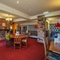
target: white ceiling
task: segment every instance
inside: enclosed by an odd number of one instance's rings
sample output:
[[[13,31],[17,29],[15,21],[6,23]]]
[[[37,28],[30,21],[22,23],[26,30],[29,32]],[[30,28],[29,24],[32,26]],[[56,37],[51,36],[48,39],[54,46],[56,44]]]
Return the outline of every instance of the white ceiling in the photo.
[[[1,10],[0,11],[0,18],[6,18],[4,19],[8,18],[12,18],[15,19],[20,18],[20,17],[11,13]]]
[[[10,7],[15,9],[20,12],[24,12],[22,13],[26,14],[30,16],[33,16],[38,14],[42,14],[42,13],[47,11],[51,12],[60,10],[60,0],[18,0],[19,2],[19,4],[17,4],[17,0],[0,0],[0,3],[4,4]]]
[[[8,18],[6,17],[10,18],[8,17],[14,18],[15,16],[7,14],[6,13],[0,12],[1,17],[0,15],[0,17]]]

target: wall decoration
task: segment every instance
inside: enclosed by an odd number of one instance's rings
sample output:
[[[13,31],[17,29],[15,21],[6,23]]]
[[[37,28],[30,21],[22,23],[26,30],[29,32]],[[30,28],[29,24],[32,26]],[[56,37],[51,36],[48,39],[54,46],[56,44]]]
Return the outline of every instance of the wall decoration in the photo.
[[[55,27],[60,27],[60,23],[58,21],[55,25]]]
[[[60,32],[60,27],[56,27],[56,24],[50,24],[50,31],[53,32]]]
[[[2,26],[5,26],[5,23],[2,23]]]
[[[38,25],[35,25],[34,28],[38,28]]]

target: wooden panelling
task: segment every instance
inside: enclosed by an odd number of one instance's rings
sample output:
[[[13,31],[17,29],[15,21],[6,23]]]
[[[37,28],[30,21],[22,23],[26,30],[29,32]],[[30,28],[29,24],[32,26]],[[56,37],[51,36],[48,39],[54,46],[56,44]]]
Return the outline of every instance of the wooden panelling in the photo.
[[[6,19],[1,19],[0,17],[0,29],[9,29],[10,28],[10,24],[9,21],[4,20]]]

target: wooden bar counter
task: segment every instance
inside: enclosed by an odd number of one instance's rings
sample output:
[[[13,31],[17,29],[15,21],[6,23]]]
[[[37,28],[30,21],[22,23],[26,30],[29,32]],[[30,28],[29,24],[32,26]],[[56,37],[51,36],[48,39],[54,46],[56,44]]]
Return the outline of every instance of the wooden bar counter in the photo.
[[[49,50],[54,52],[60,54],[60,43],[54,43],[54,41],[51,41]]]

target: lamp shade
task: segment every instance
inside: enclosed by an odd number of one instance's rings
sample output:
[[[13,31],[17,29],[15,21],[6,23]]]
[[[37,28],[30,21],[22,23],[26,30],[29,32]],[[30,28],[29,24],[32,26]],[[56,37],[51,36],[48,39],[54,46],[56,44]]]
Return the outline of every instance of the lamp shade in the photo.
[[[6,18],[7,21],[12,21],[12,18]]]
[[[35,25],[34,28],[38,28],[38,25]]]
[[[55,27],[60,27],[60,23],[58,21],[55,25]]]

